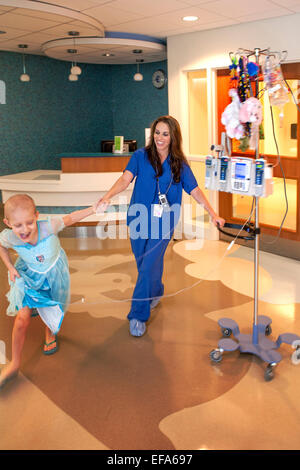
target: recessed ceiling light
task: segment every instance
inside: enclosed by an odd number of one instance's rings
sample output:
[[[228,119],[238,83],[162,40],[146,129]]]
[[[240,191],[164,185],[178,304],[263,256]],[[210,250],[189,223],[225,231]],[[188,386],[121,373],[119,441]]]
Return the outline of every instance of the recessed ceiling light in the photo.
[[[137,54],[141,54],[143,51],[140,49],[135,49],[131,51],[133,52],[131,53]]]
[[[111,57],[115,55],[116,54],[110,53],[106,53],[102,54],[102,56],[107,57]]]
[[[196,16],[186,16],[181,19],[184,21],[188,21],[193,22],[191,21],[196,21],[200,18]]]

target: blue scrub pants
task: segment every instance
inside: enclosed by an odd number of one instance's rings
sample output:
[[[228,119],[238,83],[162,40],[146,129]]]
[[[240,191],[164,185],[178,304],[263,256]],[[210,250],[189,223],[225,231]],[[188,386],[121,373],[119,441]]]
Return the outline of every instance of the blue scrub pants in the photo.
[[[164,287],[162,283],[164,256],[167,247],[172,236],[170,236],[166,239],[143,239],[139,238],[135,240],[130,239],[133,252],[136,260],[138,272],[138,277],[133,295],[133,299],[146,299],[154,297],[162,296],[164,292]],[[150,304],[151,300],[132,300],[131,309],[127,317],[129,319],[137,319],[145,323],[150,318]]]

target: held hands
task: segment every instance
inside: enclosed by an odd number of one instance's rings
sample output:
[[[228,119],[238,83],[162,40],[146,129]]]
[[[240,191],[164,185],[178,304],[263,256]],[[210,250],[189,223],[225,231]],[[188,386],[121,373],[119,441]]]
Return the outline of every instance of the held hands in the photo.
[[[9,276],[11,281],[14,282],[16,277],[20,278],[20,276],[18,272],[13,265],[10,269],[9,267]]]
[[[107,208],[110,204],[110,200],[108,200],[103,198],[94,203],[92,207],[93,207],[94,211],[96,214],[103,213],[105,212]]]

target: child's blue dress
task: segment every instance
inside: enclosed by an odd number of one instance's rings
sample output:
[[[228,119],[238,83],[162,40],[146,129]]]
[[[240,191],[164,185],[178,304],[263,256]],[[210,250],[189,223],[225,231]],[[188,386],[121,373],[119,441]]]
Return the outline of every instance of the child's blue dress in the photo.
[[[65,253],[60,244],[57,233],[64,228],[63,218],[58,217],[50,217],[46,220],[37,221],[38,229],[38,240],[36,245],[25,243],[15,235],[11,229],[5,229],[0,234],[0,243],[3,247],[15,250],[19,255],[15,264],[16,269],[20,275],[20,279],[16,277],[13,283],[9,277],[10,290],[7,295],[9,303],[7,310],[7,315],[16,315],[18,310],[26,306],[30,308],[36,308],[40,316],[44,322],[49,328],[53,334],[57,334],[61,326],[62,321],[69,302],[70,288],[70,279],[68,261]]]

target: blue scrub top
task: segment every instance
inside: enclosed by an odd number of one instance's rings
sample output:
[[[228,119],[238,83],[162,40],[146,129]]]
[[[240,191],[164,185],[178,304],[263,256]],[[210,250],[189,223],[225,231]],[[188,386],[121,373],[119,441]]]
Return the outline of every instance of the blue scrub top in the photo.
[[[151,225],[151,218],[153,221],[153,205],[159,203],[158,194],[158,188],[156,178],[156,173],[149,160],[147,152],[145,148],[141,148],[134,152],[129,161],[125,169],[131,172],[136,179],[133,192],[128,210],[127,219],[128,226],[136,217],[133,213],[133,206],[137,204],[142,204],[146,207],[148,215],[148,224],[149,230]],[[183,188],[188,194],[199,185],[190,167],[184,162],[181,171],[180,181],[176,184],[173,180],[169,189],[169,187],[172,177],[170,162],[170,154],[162,165],[162,174],[159,178],[159,186],[161,194],[165,194],[168,188],[167,197],[170,206],[175,205],[181,206]],[[178,222],[179,214],[175,214],[171,223],[172,230]],[[164,220],[162,216],[161,221]]]

